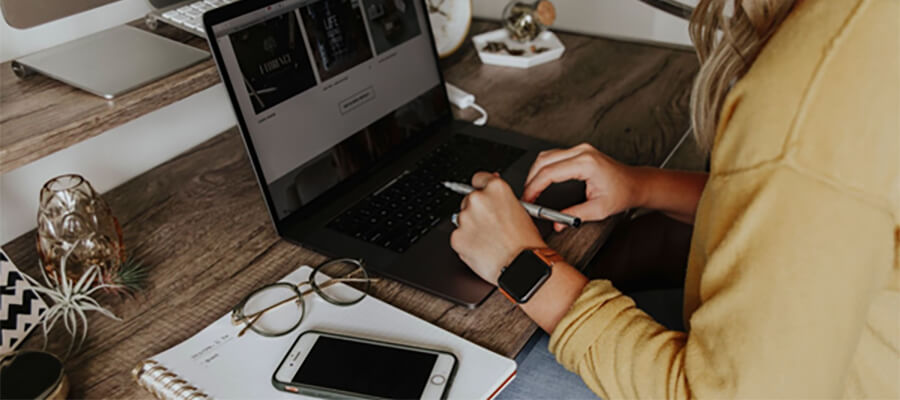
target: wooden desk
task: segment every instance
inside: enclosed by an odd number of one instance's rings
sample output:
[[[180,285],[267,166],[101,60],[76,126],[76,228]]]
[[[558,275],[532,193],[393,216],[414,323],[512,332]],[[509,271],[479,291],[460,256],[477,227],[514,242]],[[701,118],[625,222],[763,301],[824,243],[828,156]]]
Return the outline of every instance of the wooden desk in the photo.
[[[185,98],[214,85],[220,81],[212,58],[124,94],[110,101],[42,75],[35,75],[22,80],[14,76],[9,62],[0,63],[0,174],[4,173],[80,142]],[[161,23],[157,33],[177,41],[208,51],[208,45],[204,39]],[[142,19],[129,24],[146,30]]]
[[[185,340],[222,315],[253,288],[275,281],[302,264],[316,265],[326,260],[323,256],[278,239],[272,227],[238,133],[232,129],[104,194],[122,224],[129,250],[152,267],[148,288],[132,298],[107,297],[101,300],[124,321],[115,322],[94,314],[90,315],[90,334],[82,351],[66,362],[72,385],[72,396],[128,398],[150,396],[131,381],[129,370],[138,362]],[[618,159],[634,164],[658,164],[687,128],[690,81],[698,66],[692,53],[570,34],[559,34],[569,50],[560,61],[529,70],[518,70],[482,65],[469,45],[442,64],[448,80],[478,95],[478,102],[491,112],[489,124],[552,140],[566,146],[587,140]],[[516,355],[537,327],[520,310],[496,293],[476,310],[469,310],[389,280],[376,285],[373,295],[510,358]],[[596,223],[552,237],[550,241],[571,263],[584,263],[611,229],[612,222]],[[30,273],[37,273],[33,231],[3,246],[19,267]],[[69,339],[59,331],[51,336],[50,351],[62,355]],[[26,347],[40,347],[42,340],[38,332],[27,341]],[[472,28],[476,32],[494,28],[495,24],[478,22]]]

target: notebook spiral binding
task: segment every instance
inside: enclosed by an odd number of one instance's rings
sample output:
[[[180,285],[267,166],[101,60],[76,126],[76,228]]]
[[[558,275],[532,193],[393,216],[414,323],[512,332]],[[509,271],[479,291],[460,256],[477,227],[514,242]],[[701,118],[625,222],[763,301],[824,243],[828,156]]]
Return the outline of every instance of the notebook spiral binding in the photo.
[[[145,360],[136,366],[132,371],[132,376],[138,384],[156,397],[161,400],[180,399],[188,400],[211,399],[211,397],[198,388],[171,372],[165,367],[153,360]]]

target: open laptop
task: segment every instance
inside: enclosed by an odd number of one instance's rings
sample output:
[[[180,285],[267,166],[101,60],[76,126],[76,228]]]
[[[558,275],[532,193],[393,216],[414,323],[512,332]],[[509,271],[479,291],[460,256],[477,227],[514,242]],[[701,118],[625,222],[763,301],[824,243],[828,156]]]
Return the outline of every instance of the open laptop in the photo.
[[[473,308],[494,289],[463,264],[448,243],[453,228],[448,217],[458,209],[462,197],[441,187],[441,180],[468,181],[476,170],[499,171],[518,193],[537,152],[552,145],[519,134],[453,120],[424,4],[420,0],[262,0],[237,2],[204,13],[204,23],[214,57],[236,113],[243,139],[278,234],[286,239],[332,256],[362,257],[373,271]]]

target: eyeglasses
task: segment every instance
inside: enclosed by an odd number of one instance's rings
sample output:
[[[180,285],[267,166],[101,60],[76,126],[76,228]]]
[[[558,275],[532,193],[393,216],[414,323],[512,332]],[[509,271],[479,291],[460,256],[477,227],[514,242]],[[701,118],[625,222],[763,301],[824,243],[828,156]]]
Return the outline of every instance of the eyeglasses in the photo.
[[[231,318],[234,325],[245,325],[238,334],[239,338],[249,329],[263,336],[271,337],[282,336],[292,331],[300,325],[305,315],[305,304],[304,297],[314,292],[330,304],[340,306],[349,306],[364,300],[372,284],[380,279],[369,277],[362,260],[347,258],[340,258],[325,263],[315,268],[310,274],[309,280],[295,284],[281,282],[268,285],[258,289],[248,295],[233,308]],[[337,283],[360,283],[361,287],[354,289]],[[305,286],[309,286],[307,290],[300,290]]]

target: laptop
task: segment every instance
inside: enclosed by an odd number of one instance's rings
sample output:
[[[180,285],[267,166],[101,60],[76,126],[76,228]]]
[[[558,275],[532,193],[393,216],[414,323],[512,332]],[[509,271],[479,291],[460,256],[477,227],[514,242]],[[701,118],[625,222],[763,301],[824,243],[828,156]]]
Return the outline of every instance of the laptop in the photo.
[[[234,109],[247,151],[277,233],[287,240],[334,257],[359,257],[375,272],[471,308],[481,303],[494,288],[478,277],[459,258],[449,245],[452,226],[449,216],[459,208],[462,197],[443,188],[441,180],[468,182],[475,171],[499,171],[519,195],[536,152],[553,146],[549,143],[511,132],[453,120],[424,2],[420,0],[262,0],[237,2],[206,12],[203,19],[212,52]]]

